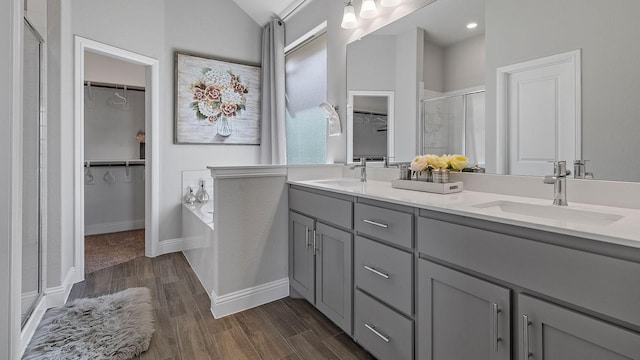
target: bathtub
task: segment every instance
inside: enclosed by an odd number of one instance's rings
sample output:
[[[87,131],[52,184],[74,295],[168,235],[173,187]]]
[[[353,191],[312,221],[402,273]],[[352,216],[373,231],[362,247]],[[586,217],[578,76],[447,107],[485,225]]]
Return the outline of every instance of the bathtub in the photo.
[[[218,177],[213,169],[213,200],[204,204],[182,205],[183,252],[197,276],[211,298],[211,311],[216,319],[282,298],[289,295],[288,268],[288,204],[286,182],[286,168],[269,167],[267,173],[260,173],[259,167],[226,169]]]

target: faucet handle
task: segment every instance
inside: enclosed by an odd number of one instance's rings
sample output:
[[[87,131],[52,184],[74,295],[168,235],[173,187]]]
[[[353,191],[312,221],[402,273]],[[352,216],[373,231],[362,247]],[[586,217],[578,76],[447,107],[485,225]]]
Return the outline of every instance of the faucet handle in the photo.
[[[566,161],[562,160],[564,161],[553,161],[554,169],[554,176],[559,177],[561,177],[566,176],[571,174],[571,171],[567,170],[566,165]]]

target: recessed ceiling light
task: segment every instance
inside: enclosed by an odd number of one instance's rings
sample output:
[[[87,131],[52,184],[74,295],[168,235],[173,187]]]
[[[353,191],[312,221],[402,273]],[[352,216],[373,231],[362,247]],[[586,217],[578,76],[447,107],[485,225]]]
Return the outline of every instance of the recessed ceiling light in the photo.
[[[478,25],[477,23],[473,22],[469,23],[465,26],[469,29],[473,29],[477,27]]]

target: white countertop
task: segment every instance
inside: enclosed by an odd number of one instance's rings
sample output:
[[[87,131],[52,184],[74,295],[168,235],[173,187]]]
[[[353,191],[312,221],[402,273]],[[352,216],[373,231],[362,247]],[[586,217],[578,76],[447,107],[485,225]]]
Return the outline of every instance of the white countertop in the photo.
[[[574,236],[599,241],[633,247],[640,248],[640,210],[576,203],[570,203],[567,208],[586,211],[604,213],[623,216],[621,219],[606,225],[596,225],[580,223],[575,223],[560,217],[551,219],[498,211],[493,208],[479,208],[474,205],[497,201],[507,201],[554,207],[558,207],[552,204],[552,192],[550,191],[548,200],[542,199],[469,191],[445,195],[392,188],[390,182],[378,181],[370,181],[363,183],[343,186],[318,182],[318,180],[300,181],[289,180],[290,184],[393,203],[496,222]]]

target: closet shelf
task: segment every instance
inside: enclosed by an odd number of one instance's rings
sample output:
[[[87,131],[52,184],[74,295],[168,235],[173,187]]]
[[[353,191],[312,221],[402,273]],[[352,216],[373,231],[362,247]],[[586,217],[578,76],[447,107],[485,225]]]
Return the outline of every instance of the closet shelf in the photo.
[[[84,167],[95,167],[116,166],[145,166],[145,159],[132,159],[130,160],[88,160],[84,161]]]

